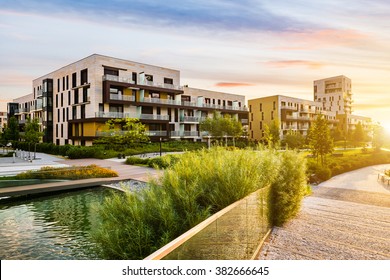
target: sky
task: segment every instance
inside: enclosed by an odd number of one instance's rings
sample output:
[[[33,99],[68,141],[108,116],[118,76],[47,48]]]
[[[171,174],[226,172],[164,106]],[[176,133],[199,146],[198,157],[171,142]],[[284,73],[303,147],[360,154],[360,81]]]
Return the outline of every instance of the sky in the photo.
[[[267,0],[127,0],[30,0],[0,0],[0,102],[29,94],[32,90],[32,80],[68,64],[95,53],[176,69],[181,71],[181,85],[244,95],[249,99],[278,94],[313,100],[313,80],[342,75],[351,78],[354,103],[354,114],[371,117],[390,130],[390,19],[390,0],[315,0]]]

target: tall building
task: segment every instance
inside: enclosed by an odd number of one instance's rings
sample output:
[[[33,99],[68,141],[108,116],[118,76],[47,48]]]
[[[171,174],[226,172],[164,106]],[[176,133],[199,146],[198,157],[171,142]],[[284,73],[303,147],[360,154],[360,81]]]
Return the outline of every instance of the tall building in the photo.
[[[351,80],[344,75],[323,79],[314,81],[314,101],[322,102],[322,110],[327,111],[335,112],[337,115],[342,114],[352,114],[352,87]]]
[[[224,114],[229,114],[240,120],[247,120],[247,110],[244,96],[189,88],[180,86],[180,71],[101,55],[93,54],[34,80],[32,94],[17,99],[8,106],[18,106],[16,115],[22,125],[27,116],[40,119],[45,142],[52,142],[58,144],[91,145],[93,140],[104,134],[105,122],[113,118],[137,118],[146,125],[147,133],[152,140],[165,139],[189,139],[197,141],[202,139],[199,130],[199,122],[216,110]]]

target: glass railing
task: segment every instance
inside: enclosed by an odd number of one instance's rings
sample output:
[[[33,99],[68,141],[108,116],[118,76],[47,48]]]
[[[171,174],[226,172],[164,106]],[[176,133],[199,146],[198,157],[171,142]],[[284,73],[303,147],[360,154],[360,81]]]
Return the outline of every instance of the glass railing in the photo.
[[[110,99],[112,100],[116,100],[131,101],[135,101],[135,97],[130,95],[124,95],[114,94],[110,94]]]
[[[236,202],[217,213],[188,231],[145,259],[182,260],[207,260],[205,259],[218,260],[228,259],[241,260],[254,259],[257,255],[261,245],[270,230],[270,224],[268,218],[268,197],[269,187],[258,190],[241,200]]]
[[[169,120],[169,115],[162,115],[146,114],[141,114],[139,117],[139,119],[154,120]]]
[[[117,112],[95,112],[95,117],[100,118],[135,118],[136,116],[129,113]]]
[[[143,101],[141,102],[149,103],[166,104],[176,105],[180,105],[180,101],[169,99],[165,99],[155,98],[145,97]]]
[[[146,130],[145,135],[150,136],[167,136],[167,131],[147,131]]]
[[[131,78],[125,77],[121,77],[113,75],[108,75],[108,74],[103,76],[103,81],[107,80],[107,81],[124,82],[122,83],[134,84],[134,82]]]
[[[180,122],[199,122],[200,120],[200,118],[199,117],[191,116],[182,116],[184,117],[180,117]]]

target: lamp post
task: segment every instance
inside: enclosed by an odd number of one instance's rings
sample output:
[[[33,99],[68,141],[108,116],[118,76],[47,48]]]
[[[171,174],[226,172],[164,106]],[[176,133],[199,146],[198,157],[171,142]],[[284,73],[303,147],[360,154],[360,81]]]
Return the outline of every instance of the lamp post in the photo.
[[[161,137],[159,138],[160,144],[160,158],[162,155],[162,138]]]

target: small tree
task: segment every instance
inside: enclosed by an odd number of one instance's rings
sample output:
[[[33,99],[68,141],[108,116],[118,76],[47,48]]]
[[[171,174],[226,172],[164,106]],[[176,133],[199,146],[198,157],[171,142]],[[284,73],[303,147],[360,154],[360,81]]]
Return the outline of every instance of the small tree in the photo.
[[[208,132],[210,136],[216,137],[220,137],[229,136],[234,138],[242,135],[242,125],[237,119],[233,118],[229,115],[222,116],[216,112],[214,112],[213,117],[205,119],[204,121],[200,122],[200,130]]]
[[[291,149],[297,149],[302,148],[305,142],[305,138],[299,133],[294,133],[294,132],[290,130],[284,138],[284,141],[287,147]]]
[[[126,146],[129,144],[140,142],[145,142],[149,141],[149,137],[145,134],[146,130],[145,126],[138,119],[134,118],[127,118],[125,119],[120,118],[116,119],[111,119],[106,122],[106,128],[104,131],[104,135],[100,138],[95,140],[94,143],[98,144],[119,145]]]
[[[313,124],[312,128],[311,128],[308,136],[309,140],[309,144],[312,151],[313,155],[317,157],[317,162],[319,158],[324,166],[326,155],[333,153],[333,141],[330,135],[330,130],[327,121],[321,113],[317,118]]]
[[[25,133],[23,137],[26,142],[31,143],[39,143],[43,135],[43,132],[40,132],[40,128],[39,124],[38,119],[34,118],[32,121],[29,117],[26,122],[25,129]]]
[[[11,141],[18,141],[19,139],[19,127],[18,120],[15,118],[17,117],[12,116],[9,120],[7,128],[5,129],[3,137],[6,142]]]
[[[276,147],[280,145],[280,124],[279,120],[276,119],[271,122],[270,125],[265,124],[264,129],[264,139],[268,146],[272,147]]]
[[[367,136],[365,132],[361,123],[359,122],[356,126],[354,131],[353,132],[352,136],[353,138],[353,142],[357,145],[362,142],[366,140]]]
[[[384,129],[383,127],[379,125],[375,125],[373,128],[373,136],[372,145],[376,150],[380,150],[384,144],[385,140],[385,136]]]

